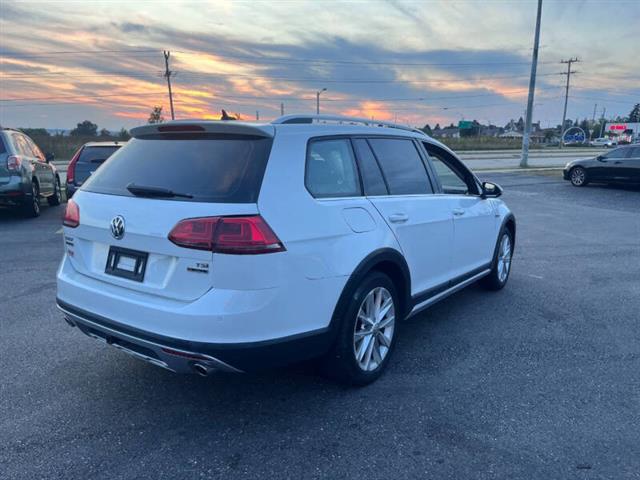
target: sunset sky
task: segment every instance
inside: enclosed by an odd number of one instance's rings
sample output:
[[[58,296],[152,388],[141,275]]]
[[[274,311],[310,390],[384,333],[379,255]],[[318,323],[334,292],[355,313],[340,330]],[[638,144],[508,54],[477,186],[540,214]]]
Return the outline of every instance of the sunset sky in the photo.
[[[536,0],[366,1],[182,1],[144,0],[22,1],[0,0],[0,121],[3,126],[69,129],[85,118],[112,130],[144,123],[154,105],[162,105],[166,119],[170,117],[162,51],[171,50],[176,118],[219,118],[221,108],[240,113],[243,119],[271,119],[279,115],[282,102],[286,113],[315,112],[315,91],[327,88],[321,97],[322,111],[391,120],[416,125],[456,122],[462,118],[503,125],[511,118],[523,117],[526,104],[536,8]],[[544,0],[534,120],[540,120],[545,128],[561,123],[566,66],[559,60],[577,56],[567,117],[591,117],[596,103],[598,117],[604,107],[608,115],[626,115],[640,99],[640,0],[593,1],[567,0]]]

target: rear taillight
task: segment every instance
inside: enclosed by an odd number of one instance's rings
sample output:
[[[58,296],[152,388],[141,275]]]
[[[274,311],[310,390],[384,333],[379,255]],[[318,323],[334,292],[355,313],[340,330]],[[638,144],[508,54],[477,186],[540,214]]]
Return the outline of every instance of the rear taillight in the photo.
[[[16,171],[20,170],[20,168],[22,161],[21,157],[16,155],[12,155],[7,157],[7,169],[10,171]]]
[[[63,225],[68,227],[73,228],[77,227],[80,223],[80,217],[79,208],[77,204],[71,198],[67,204],[63,219]]]
[[[67,179],[67,183],[74,183],[75,177],[75,167],[78,160],[80,156],[82,150],[82,146],[74,155],[71,160],[69,164],[68,164],[66,177]]]
[[[173,228],[168,237],[170,241],[181,247],[211,251],[216,253],[237,254],[256,254],[280,252],[285,250],[283,244],[260,215],[250,216],[218,217],[209,217],[186,219],[181,221]]]

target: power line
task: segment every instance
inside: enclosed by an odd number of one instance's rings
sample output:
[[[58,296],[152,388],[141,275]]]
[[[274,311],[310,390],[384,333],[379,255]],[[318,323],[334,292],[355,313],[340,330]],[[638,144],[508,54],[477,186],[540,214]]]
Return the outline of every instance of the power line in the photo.
[[[527,92],[526,88],[501,92],[493,92],[477,94],[463,95],[450,95],[430,97],[411,97],[348,99],[332,98],[324,99],[324,101],[331,102],[352,102],[367,101],[390,102],[417,101],[426,101],[446,99],[461,99],[499,95],[506,95]],[[0,99],[1,102],[40,100],[45,100],[95,98],[123,96],[158,95],[162,92],[146,92],[144,93],[125,93],[98,95],[83,95],[36,97],[31,97]],[[314,100],[315,97],[278,96],[250,95],[219,95],[215,93],[203,92],[215,97],[249,99],[267,99],[276,100],[285,99]],[[559,87],[553,87],[539,90],[555,90]]]
[[[349,65],[370,65],[403,66],[505,66],[513,65],[515,66],[528,65],[528,62],[390,62],[368,61],[361,61],[339,60],[290,58],[242,55],[230,55],[219,57],[222,59],[236,60],[243,59],[252,60],[258,63],[297,63],[320,64]],[[188,53],[205,54],[208,52],[198,52],[176,51],[176,53]],[[543,63],[554,63],[552,62],[540,62]]]
[[[9,58],[42,58],[50,56],[84,54],[97,54],[124,53],[128,54],[149,53],[159,54],[161,50],[149,49],[140,50],[132,49],[125,50],[121,49],[113,49],[111,50],[87,50],[65,51],[52,51],[33,54],[29,54],[6,52],[0,52],[0,57]]]
[[[121,93],[115,94],[93,95],[80,95],[64,96],[42,97],[8,98],[10,99],[0,99],[0,102],[22,101],[39,100],[46,100],[69,99],[88,99],[95,98],[129,96],[135,96],[158,95],[162,94],[159,92],[147,92],[143,93]]]

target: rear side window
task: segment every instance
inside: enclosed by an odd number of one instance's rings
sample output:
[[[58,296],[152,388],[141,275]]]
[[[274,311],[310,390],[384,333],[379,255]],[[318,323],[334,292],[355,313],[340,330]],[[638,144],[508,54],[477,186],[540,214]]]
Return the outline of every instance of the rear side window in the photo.
[[[202,134],[191,135],[165,134],[132,139],[108,159],[87,181],[82,188],[90,192],[129,196],[134,196],[125,188],[130,184],[167,189],[177,193],[192,195],[190,199],[178,197],[174,199],[181,201],[228,203],[255,203],[257,199],[273,139],[254,136],[236,135]]]
[[[365,191],[365,195],[387,195],[388,193],[386,185],[379,166],[366,140],[364,139],[354,139],[353,144],[356,151]]]
[[[89,176],[93,174],[102,163],[121,147],[116,146],[85,146],[82,150],[75,167],[75,182],[78,184],[82,184]]]
[[[398,139],[370,139],[369,142],[377,158],[387,183],[391,195],[422,194],[428,194],[433,192],[424,164],[412,140]]]
[[[361,195],[361,191],[353,153],[349,139],[328,139],[326,140],[312,140],[308,145],[305,174],[305,184],[309,192],[316,198],[345,197]]]
[[[0,154],[3,154],[7,152],[4,142],[4,140],[2,137],[2,135],[0,135]]]

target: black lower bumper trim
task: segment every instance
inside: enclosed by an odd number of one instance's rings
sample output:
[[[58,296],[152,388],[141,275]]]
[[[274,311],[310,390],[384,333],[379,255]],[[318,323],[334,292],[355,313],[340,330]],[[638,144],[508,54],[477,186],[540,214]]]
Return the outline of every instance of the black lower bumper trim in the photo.
[[[72,314],[114,331],[171,348],[210,355],[242,371],[256,371],[280,366],[306,360],[320,356],[328,351],[333,340],[333,335],[329,328],[276,339],[256,342],[225,344],[196,342],[172,338],[127,326],[104,317],[73,306],[57,298],[58,307]]]

